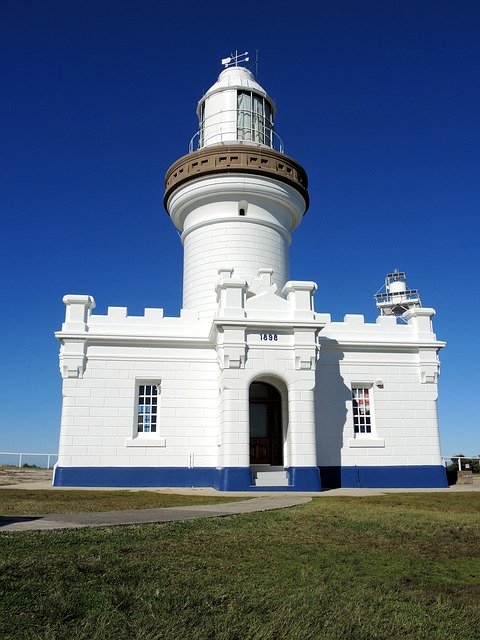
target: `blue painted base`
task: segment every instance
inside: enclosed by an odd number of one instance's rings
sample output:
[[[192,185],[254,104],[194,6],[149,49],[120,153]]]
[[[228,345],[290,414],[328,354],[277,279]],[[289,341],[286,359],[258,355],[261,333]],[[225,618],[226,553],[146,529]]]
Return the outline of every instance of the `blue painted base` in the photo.
[[[216,481],[214,487],[220,491],[246,491],[250,490],[252,482],[252,475],[249,467],[243,468],[227,467],[225,468],[216,469]]]
[[[288,486],[267,486],[269,487],[256,486],[252,484],[252,476],[250,468],[234,468],[230,467],[217,469],[217,483],[214,487],[221,491],[285,491],[294,491],[317,492],[321,491],[320,476],[318,467],[291,467],[287,469]]]
[[[448,484],[445,467],[441,465],[435,466],[428,466],[395,466],[381,467],[377,466],[367,467],[342,467],[338,466],[320,467],[321,484],[325,488],[447,488]]]
[[[150,467],[56,467],[53,486],[89,487],[214,487],[216,468],[178,468],[170,467],[166,468]]]
[[[291,467],[287,469],[288,486],[272,487],[259,487],[252,485],[252,477],[250,468],[182,468],[176,467],[162,468],[140,467],[56,467],[53,486],[67,487],[212,487],[220,491],[287,491],[318,492],[328,488],[348,487],[357,488],[444,488],[448,487],[445,468],[440,465],[436,466],[349,467]]]
[[[287,474],[290,488],[295,491],[318,492],[322,490],[320,475],[318,467],[291,467],[287,469]]]
[[[265,491],[266,487],[259,487],[252,485],[252,476],[250,468],[195,468],[107,467],[57,467],[54,476],[54,486],[73,487],[212,487],[220,491]],[[269,491],[321,491],[319,471],[317,467],[306,468],[297,467],[287,469],[289,485],[278,487],[268,487]]]

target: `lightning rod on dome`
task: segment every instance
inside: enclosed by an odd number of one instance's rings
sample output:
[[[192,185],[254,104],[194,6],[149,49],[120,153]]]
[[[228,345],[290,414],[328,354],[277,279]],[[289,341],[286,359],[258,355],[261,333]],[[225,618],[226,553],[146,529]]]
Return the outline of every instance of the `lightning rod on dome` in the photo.
[[[249,61],[248,51],[240,54],[236,50],[234,55],[232,52],[229,57],[223,58],[220,63],[226,68],[233,66],[237,66],[241,63]]]

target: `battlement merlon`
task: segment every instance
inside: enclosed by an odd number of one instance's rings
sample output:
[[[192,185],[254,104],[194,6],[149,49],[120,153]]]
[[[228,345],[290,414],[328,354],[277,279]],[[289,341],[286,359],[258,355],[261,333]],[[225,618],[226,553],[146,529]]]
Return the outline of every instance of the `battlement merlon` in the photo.
[[[317,287],[316,283],[308,281],[288,281],[285,285],[282,292],[289,304],[297,319],[312,320],[314,319],[314,302],[313,300]]]
[[[93,296],[68,294],[63,297],[63,301],[66,306],[66,310],[65,321],[62,325],[62,331],[75,333],[88,331],[88,322],[92,311],[96,306]]]
[[[407,321],[408,325],[412,327],[414,331],[420,334],[433,334],[433,329],[432,318],[436,313],[433,308],[417,307],[412,307],[403,314],[403,318]]]

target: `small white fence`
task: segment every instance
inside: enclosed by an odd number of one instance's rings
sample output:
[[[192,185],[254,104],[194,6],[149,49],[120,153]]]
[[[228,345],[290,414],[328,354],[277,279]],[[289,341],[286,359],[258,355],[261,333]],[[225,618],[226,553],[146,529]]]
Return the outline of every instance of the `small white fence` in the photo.
[[[0,464],[12,464],[21,468],[25,464],[31,464],[32,459],[34,460],[33,464],[40,467],[50,469],[52,465],[52,461],[55,462],[59,455],[55,453],[39,453],[17,452],[0,452]]]
[[[35,457],[35,466],[50,469],[52,466],[52,459],[54,463],[58,457],[58,453],[39,453],[17,452],[0,452],[0,464],[12,464],[11,460],[13,457],[13,465],[20,467],[24,464],[29,464],[30,459]],[[459,471],[470,467],[470,461],[480,460],[480,456],[476,456],[447,456],[443,457],[444,466],[448,466],[451,461],[457,461]],[[5,458],[4,457],[10,458],[10,461],[4,462]],[[42,464],[42,462],[46,462],[46,466]],[[37,461],[41,464],[36,464]]]
[[[465,470],[471,468],[471,463],[475,461],[480,461],[480,456],[452,456],[443,458],[446,467],[450,462],[457,462],[459,471]]]

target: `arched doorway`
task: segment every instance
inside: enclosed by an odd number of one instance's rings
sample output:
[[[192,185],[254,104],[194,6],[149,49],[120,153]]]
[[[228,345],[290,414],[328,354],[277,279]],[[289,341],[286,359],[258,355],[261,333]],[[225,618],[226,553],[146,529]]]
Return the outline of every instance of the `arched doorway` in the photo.
[[[250,385],[249,394],[250,445],[250,465],[257,465],[283,466],[282,408],[282,402],[281,395],[275,387],[265,382],[254,382]]]

